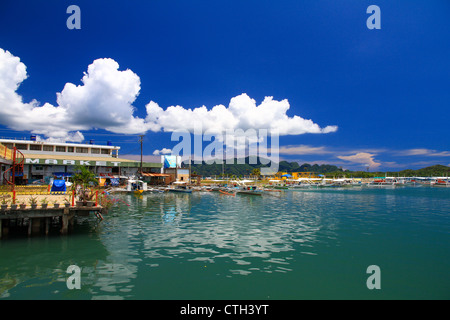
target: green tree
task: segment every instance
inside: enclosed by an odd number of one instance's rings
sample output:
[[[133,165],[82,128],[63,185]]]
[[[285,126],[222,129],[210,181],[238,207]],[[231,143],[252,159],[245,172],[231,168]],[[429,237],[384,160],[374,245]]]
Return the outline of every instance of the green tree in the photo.
[[[252,175],[258,178],[259,178],[259,177],[261,174],[261,172],[259,168],[256,168],[252,170]]]
[[[87,167],[79,165],[75,167],[75,173],[70,180],[73,182],[73,187],[76,191],[80,201],[84,201],[85,202],[91,200],[94,194],[89,187],[93,186],[98,185],[98,180],[96,177],[95,173],[91,172]]]

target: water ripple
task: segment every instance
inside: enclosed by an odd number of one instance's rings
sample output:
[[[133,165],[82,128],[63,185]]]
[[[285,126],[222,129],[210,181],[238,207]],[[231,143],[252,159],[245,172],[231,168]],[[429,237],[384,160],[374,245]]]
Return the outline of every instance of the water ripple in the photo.
[[[332,288],[345,287],[344,280],[351,278],[355,263],[387,263],[401,281],[407,263],[409,272],[407,279],[423,277],[423,270],[430,270],[424,286],[407,290],[419,296],[423,292],[433,292],[434,288],[450,287],[446,275],[450,264],[447,239],[450,232],[450,203],[449,190],[433,190],[424,188],[408,189],[402,190],[328,190],[279,193],[280,197],[237,197],[222,196],[216,193],[178,194],[148,194],[139,199],[133,196],[117,196],[127,204],[113,209],[95,229],[87,228],[85,232],[63,238],[45,239],[37,238],[0,242],[0,298],[30,297],[37,298],[47,291],[48,298],[67,298],[110,299],[178,297],[190,299],[195,291],[200,298],[211,297],[205,290],[236,292],[234,285],[240,288],[242,282],[254,289],[248,297],[268,297],[261,293],[269,286],[271,296],[278,292],[279,297],[295,298],[299,296],[298,288],[315,286],[322,292],[328,292],[325,284],[333,283]],[[65,287],[66,269],[71,264],[82,266],[83,290],[69,293]],[[343,274],[342,280],[332,278],[329,274]]]

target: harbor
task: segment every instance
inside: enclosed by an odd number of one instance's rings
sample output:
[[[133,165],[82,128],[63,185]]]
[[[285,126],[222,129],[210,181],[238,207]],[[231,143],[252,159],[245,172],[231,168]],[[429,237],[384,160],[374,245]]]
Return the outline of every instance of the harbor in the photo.
[[[414,187],[396,188],[327,188],[298,191],[282,190],[261,196],[230,196],[217,191],[201,191],[189,193],[161,192],[147,192],[140,195],[121,193],[110,195],[119,201],[103,216],[104,220],[94,225],[95,216],[89,222],[77,225],[71,236],[10,237],[0,242],[2,256],[8,258],[0,259],[0,299],[142,299],[370,299],[447,299],[450,285],[447,275],[450,266],[448,241],[450,201],[450,188]],[[381,267],[383,288],[377,292],[366,289],[366,267],[375,264]],[[73,263],[81,268],[82,290],[68,290],[65,284],[67,277],[65,269]]]
[[[73,161],[75,154],[59,163],[55,154],[35,154],[30,159],[14,145],[2,176],[5,183],[0,189],[0,252],[8,259],[0,259],[0,299],[191,299],[364,299],[383,298],[388,299],[447,298],[450,286],[445,275],[450,265],[447,236],[450,229],[450,191],[448,175],[430,176],[384,176],[353,178],[342,176],[331,177],[310,172],[279,172],[271,176],[251,175],[240,177],[203,177],[182,166],[176,157],[160,157],[160,163],[126,162],[129,167],[114,167],[111,160],[121,159],[108,155],[94,167],[92,160],[82,160],[82,165]],[[366,287],[364,277],[367,267],[374,264],[379,265],[383,273],[383,290],[375,294]],[[82,290],[67,290],[65,270],[73,264],[81,268]],[[85,145],[89,153],[99,145]],[[408,277],[404,276],[404,268],[408,268]]]
[[[101,221],[110,208],[122,200],[117,195],[134,195],[138,200],[149,194],[183,194],[190,196],[212,193],[227,197],[274,197],[283,198],[285,193],[318,190],[398,189],[406,187],[443,188],[450,187],[448,176],[425,177],[398,177],[389,176],[368,178],[328,177],[310,172],[279,172],[271,176],[252,175],[247,177],[204,177],[191,173],[191,169],[182,167],[180,156],[165,156],[153,158],[155,162],[132,162],[118,157],[119,148],[111,145],[97,145],[92,141],[88,144],[47,144],[35,141],[32,136],[30,140],[0,140],[0,157],[4,163],[1,176],[4,185],[0,187],[0,239],[4,240],[12,234],[33,235],[49,235],[49,233],[70,234],[77,220],[81,217],[93,217],[95,221]]]
[[[176,319],[188,316],[283,319],[299,313],[299,300],[450,300],[450,132],[449,128],[450,76],[450,1],[188,1],[5,1],[1,11],[0,80],[0,300],[144,300],[148,310]]]
[[[413,187],[450,187],[450,180],[446,177],[390,177],[364,178],[338,178],[334,179],[330,178],[306,178],[278,180],[268,179],[236,179],[220,180],[214,179],[202,180],[201,183],[193,184],[178,181],[168,186],[149,186],[141,180],[130,179],[131,182],[126,186],[106,189],[107,192],[114,193],[141,193],[182,192],[186,193],[199,192],[211,192],[213,191],[231,195],[239,194],[260,195],[267,194],[268,192],[297,191],[312,189],[335,188],[390,188]]]

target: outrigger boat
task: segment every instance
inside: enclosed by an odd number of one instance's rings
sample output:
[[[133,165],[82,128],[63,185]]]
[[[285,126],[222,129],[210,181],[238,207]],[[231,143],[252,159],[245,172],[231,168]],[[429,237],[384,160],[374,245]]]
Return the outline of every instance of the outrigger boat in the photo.
[[[378,179],[373,180],[373,181],[366,184],[365,186],[369,187],[388,188],[393,188],[399,185],[399,184],[396,179],[395,179],[387,177],[386,178]]]
[[[263,192],[264,191],[260,189],[259,190],[257,186],[250,186],[245,184],[248,183],[254,183],[254,181],[248,180],[236,180],[231,182],[236,186],[230,190],[235,190],[236,194],[247,195],[254,195],[261,196]]]
[[[167,188],[166,191],[180,193],[192,193],[192,190],[185,188],[181,187],[178,187],[174,188]]]
[[[244,187],[240,187],[236,192],[237,194],[246,195],[253,195],[262,196],[262,190],[257,189],[257,187],[255,186],[242,186]]]
[[[131,192],[137,195],[141,195],[143,192],[148,190],[147,187],[147,183],[141,180],[135,179],[131,179],[127,180],[127,186],[126,190],[127,192]]]
[[[322,178],[297,178],[299,179],[291,180],[293,184],[289,185],[289,190],[301,190],[307,188],[318,187],[320,183],[322,180]]]
[[[429,184],[434,187],[450,187],[450,181],[438,178],[434,181],[433,181]]]
[[[228,192],[224,190],[219,190],[220,193],[226,195],[234,196],[237,194],[234,192]]]
[[[185,184],[185,182],[177,181],[175,181],[173,186],[166,188],[166,191],[170,192],[185,193],[192,193],[192,189],[189,189]]]

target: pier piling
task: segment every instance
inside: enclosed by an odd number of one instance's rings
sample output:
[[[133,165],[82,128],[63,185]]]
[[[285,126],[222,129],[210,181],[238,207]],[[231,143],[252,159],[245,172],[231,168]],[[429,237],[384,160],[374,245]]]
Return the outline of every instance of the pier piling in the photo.
[[[37,235],[43,233],[47,236],[50,232],[52,223],[53,220],[61,222],[59,232],[63,235],[67,235],[74,225],[76,216],[88,216],[92,213],[98,217],[98,214],[103,210],[103,206],[95,206],[89,207],[85,206],[83,207],[48,208],[43,208],[33,209],[29,208],[12,210],[8,209],[0,212],[0,239],[4,239],[8,234],[12,226],[13,230],[24,230],[28,236]],[[28,226],[24,225],[24,221],[28,221]]]

